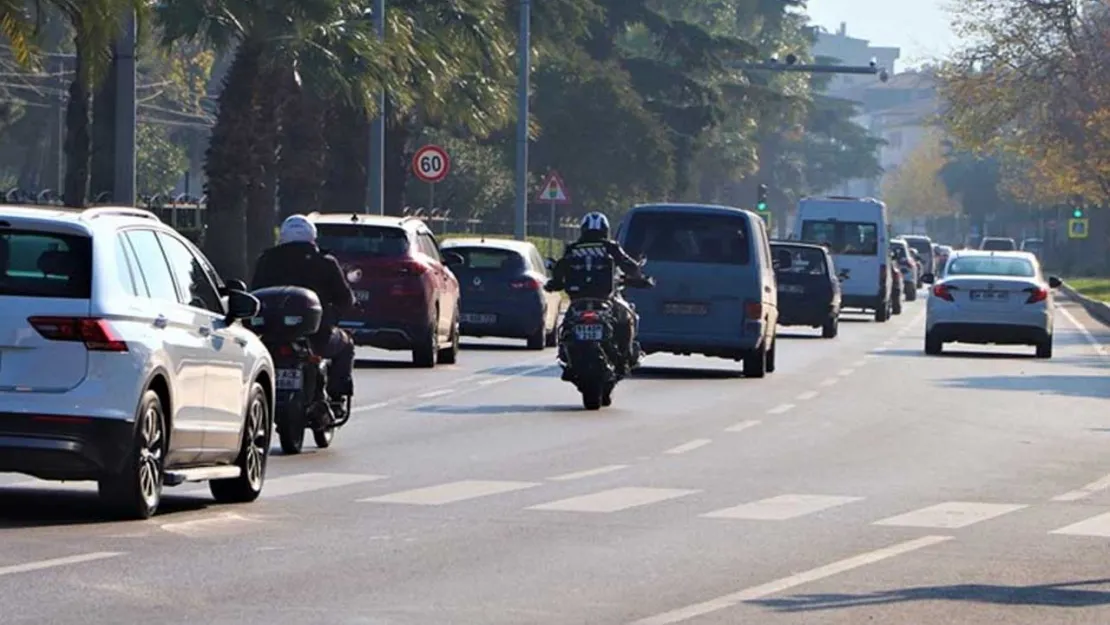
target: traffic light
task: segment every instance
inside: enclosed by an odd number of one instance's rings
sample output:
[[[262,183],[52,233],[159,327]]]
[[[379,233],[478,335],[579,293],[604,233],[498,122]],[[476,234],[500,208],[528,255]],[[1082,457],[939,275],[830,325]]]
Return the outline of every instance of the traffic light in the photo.
[[[1084,214],[1084,212],[1082,208],[1081,207],[1077,207],[1073,209],[1073,218],[1078,219],[1083,218]]]
[[[767,198],[768,188],[766,184],[759,184],[757,190],[757,199],[756,206],[758,211],[762,212],[767,210],[768,208]]]

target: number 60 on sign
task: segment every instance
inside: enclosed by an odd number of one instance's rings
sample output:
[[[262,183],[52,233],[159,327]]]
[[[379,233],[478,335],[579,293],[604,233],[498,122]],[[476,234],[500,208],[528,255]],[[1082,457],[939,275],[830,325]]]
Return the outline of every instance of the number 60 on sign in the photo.
[[[436,145],[427,145],[417,150],[413,158],[412,166],[414,174],[422,181],[431,184],[441,182],[448,174],[450,167],[450,159],[445,149]]]

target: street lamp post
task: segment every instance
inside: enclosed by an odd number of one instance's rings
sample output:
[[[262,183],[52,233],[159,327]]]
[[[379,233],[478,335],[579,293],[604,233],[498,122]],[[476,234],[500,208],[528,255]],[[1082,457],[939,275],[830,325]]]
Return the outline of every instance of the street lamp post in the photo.
[[[385,94],[383,90],[376,95],[378,112],[370,127],[369,140],[369,156],[367,166],[367,194],[366,213],[384,215],[384,163],[385,141]],[[372,15],[379,40],[384,41],[386,24],[385,15],[385,0],[375,0]]]
[[[117,205],[134,206],[136,201],[136,175],[135,168],[137,107],[136,98],[136,15],[132,13],[115,45],[113,62],[116,66],[118,78],[115,87],[114,169],[113,200]]]
[[[519,68],[518,73],[518,118],[516,144],[516,196],[515,239],[526,240],[529,197],[528,180],[528,139],[530,72],[530,40],[531,0],[520,0],[520,19],[518,49]]]

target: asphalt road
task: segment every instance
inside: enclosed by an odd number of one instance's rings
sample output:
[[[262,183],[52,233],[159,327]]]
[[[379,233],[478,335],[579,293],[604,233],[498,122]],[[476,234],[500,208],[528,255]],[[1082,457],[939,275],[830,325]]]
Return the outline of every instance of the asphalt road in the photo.
[[[358,373],[359,411],[330,450],[272,459],[265,493],[255,505],[217,506],[198,488],[168,490],[163,513],[150,522],[103,523],[88,485],[46,486],[19,476],[0,476],[0,561],[0,623],[6,624],[431,624],[691,624],[1030,623],[1110,623],[1110,376],[1110,334],[1068,303],[1058,312],[1055,359],[1034,361],[1031,349],[986,348],[929,358],[922,355],[923,301],[889,323],[845,322],[838,340],[815,339],[815,330],[783,331],[777,372],[762,380],[744,379],[736,362],[653,355],[640,373],[617,388],[613,408],[584,413],[573,387],[559,381],[552,353],[484,342],[461,353],[460,365],[429,371],[408,368],[403,355],[369,351]]]

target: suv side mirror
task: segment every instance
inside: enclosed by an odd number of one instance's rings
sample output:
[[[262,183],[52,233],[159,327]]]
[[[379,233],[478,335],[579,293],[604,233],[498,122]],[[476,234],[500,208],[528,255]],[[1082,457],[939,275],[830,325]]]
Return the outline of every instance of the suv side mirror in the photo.
[[[1063,285],[1063,281],[1059,278],[1055,276],[1050,276],[1048,279],[1048,283],[1051,289],[1055,289],[1059,288]]]
[[[921,280],[923,284],[934,284],[936,280],[936,276],[931,273],[926,273],[921,276]]]
[[[261,307],[259,299],[244,290],[232,290],[228,293],[226,322],[229,325],[235,321],[255,317],[258,313]]]
[[[220,296],[227,296],[234,291],[238,291],[247,292],[248,290],[246,283],[241,280],[232,279],[234,280],[226,280],[224,287],[220,289]]]
[[[444,251],[442,253],[442,257],[445,264],[450,267],[455,267],[465,263],[465,258],[456,252]]]

